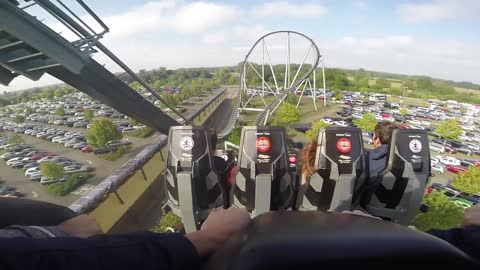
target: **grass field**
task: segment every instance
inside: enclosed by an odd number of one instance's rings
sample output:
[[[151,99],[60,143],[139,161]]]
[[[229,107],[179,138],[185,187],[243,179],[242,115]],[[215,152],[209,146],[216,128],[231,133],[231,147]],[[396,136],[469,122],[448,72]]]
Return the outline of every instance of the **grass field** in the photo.
[[[474,94],[478,96],[480,96],[480,90],[468,89],[467,88],[455,87],[455,89],[458,93],[463,94]]]

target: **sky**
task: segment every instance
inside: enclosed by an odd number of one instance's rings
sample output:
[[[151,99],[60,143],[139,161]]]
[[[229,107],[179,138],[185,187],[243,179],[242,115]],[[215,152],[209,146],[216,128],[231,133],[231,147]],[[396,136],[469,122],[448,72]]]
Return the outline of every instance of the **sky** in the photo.
[[[205,67],[232,65],[242,62],[248,50],[262,35],[278,30],[291,30],[301,32],[314,40],[318,47],[327,67],[333,67],[371,70],[414,75],[425,75],[437,78],[480,83],[480,9],[480,0],[435,0],[415,1],[411,0],[387,1],[378,0],[268,1],[243,0],[239,1],[126,0],[106,1],[84,0],[111,29],[102,40],[105,45],[134,70],[158,68]],[[59,82],[45,74],[39,81],[34,82],[24,78],[17,78],[7,87],[0,86],[0,91],[8,91],[51,84]],[[53,29],[63,31],[58,23],[40,11],[32,8],[29,12],[34,13]],[[93,57],[112,71],[121,70],[100,53]],[[282,51],[284,42],[272,40],[267,45]],[[82,18],[91,21],[89,17],[80,12]],[[71,40],[69,33],[62,34]],[[306,49],[299,48],[298,53]]]

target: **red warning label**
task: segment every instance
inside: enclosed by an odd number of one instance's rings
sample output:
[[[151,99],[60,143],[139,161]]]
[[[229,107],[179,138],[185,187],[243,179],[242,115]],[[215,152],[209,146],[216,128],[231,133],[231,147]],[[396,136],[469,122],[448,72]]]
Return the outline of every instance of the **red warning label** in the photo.
[[[256,147],[258,151],[264,153],[264,152],[268,152],[271,148],[271,142],[269,138],[265,137],[258,137],[256,141]]]
[[[348,153],[350,152],[352,148],[352,144],[350,140],[346,138],[342,138],[338,140],[336,146],[339,152],[344,153]]]

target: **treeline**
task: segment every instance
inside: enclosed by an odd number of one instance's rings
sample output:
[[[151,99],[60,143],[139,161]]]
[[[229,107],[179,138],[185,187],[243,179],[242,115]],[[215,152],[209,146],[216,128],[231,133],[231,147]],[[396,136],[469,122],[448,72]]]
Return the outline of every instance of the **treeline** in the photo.
[[[238,84],[239,75],[233,72],[232,68],[199,68],[185,69],[169,70],[161,66],[160,68],[147,71],[141,69],[137,75],[150,86],[158,92],[170,105],[174,106],[191,97],[206,93],[222,85]],[[143,86],[128,75],[119,77],[128,83],[130,87],[137,91],[143,90]]]
[[[67,86],[53,86],[55,87],[49,86],[51,87],[36,88],[30,91],[24,91],[19,94],[14,93],[16,92],[11,93],[3,98],[0,98],[0,107],[8,105],[26,102],[33,100],[40,100],[44,98],[51,100],[55,97],[59,98],[67,94],[73,93],[75,90],[74,88]]]

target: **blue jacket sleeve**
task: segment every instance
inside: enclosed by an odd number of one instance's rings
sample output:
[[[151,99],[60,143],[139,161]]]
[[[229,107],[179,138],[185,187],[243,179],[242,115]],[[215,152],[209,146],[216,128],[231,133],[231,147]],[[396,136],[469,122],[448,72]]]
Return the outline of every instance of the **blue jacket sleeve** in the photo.
[[[193,245],[187,238],[179,234],[157,234],[149,232],[138,232],[121,235],[102,235],[85,239],[70,237],[62,237],[42,239],[18,238],[10,238],[0,239],[0,269],[46,269],[50,270],[63,269],[84,269],[92,270],[96,269],[137,270],[160,269],[164,270],[189,269],[199,266],[200,258]]]
[[[448,242],[478,260],[480,260],[480,226],[470,226],[464,229],[460,228],[455,228],[447,230],[430,230],[426,232],[441,239]]]

